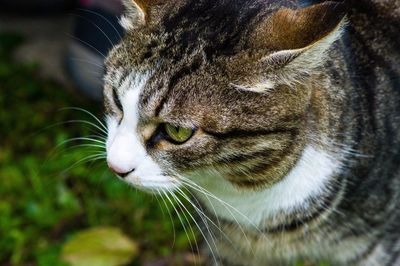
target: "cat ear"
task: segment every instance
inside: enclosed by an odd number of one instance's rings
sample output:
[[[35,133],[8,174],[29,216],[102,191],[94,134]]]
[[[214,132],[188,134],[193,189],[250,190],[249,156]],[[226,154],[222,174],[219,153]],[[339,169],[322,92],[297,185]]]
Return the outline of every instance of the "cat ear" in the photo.
[[[139,23],[140,24],[145,24],[149,21],[150,13],[152,8],[161,4],[166,1],[158,0],[124,0],[124,4],[127,10],[126,15],[122,16],[120,21],[122,25],[125,29],[133,29],[135,24]]]
[[[154,0],[131,0],[137,9],[141,16],[144,21],[146,21],[148,17],[149,14],[149,10],[152,5],[156,5],[159,4],[160,1]]]
[[[266,20],[261,27],[258,28],[253,36],[253,41],[258,51],[263,49],[270,51],[268,55],[264,56],[259,63],[263,69],[273,70],[273,76],[269,79],[263,79],[268,81],[268,87],[273,87],[280,82],[284,84],[291,85],[296,82],[304,80],[316,68],[324,64],[327,51],[332,45],[341,35],[345,20],[346,9],[344,4],[330,1],[297,10],[287,9],[280,9]]]

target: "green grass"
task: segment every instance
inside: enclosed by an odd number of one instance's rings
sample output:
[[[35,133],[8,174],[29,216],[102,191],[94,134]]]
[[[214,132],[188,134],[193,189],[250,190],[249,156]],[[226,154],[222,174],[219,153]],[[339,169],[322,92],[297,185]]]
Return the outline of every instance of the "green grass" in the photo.
[[[161,208],[155,198],[137,191],[120,182],[107,171],[104,160],[73,165],[84,158],[102,150],[98,148],[76,146],[88,142],[74,141],[61,145],[66,140],[98,133],[93,127],[82,123],[62,123],[71,120],[86,120],[94,122],[93,118],[82,112],[74,110],[60,110],[65,107],[80,106],[101,117],[101,105],[79,100],[58,84],[38,76],[38,64],[16,64],[13,59],[13,52],[22,41],[18,36],[2,33],[0,37],[0,124],[1,128],[0,135],[0,265],[65,265],[60,258],[60,253],[64,244],[79,231],[98,226],[111,226],[119,228],[139,245],[139,255],[130,265],[140,265],[146,261],[179,253],[189,250],[187,238],[176,221],[171,221],[170,217]],[[174,241],[173,222],[176,232],[176,240]]]

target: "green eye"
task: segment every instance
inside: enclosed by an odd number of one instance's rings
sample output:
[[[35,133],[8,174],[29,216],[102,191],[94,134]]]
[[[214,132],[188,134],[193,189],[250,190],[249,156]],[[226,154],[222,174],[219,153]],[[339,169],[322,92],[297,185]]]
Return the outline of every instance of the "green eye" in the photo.
[[[194,130],[190,128],[176,127],[170,124],[166,124],[164,125],[165,131],[170,138],[175,142],[182,144],[187,141],[191,138],[194,132]]]

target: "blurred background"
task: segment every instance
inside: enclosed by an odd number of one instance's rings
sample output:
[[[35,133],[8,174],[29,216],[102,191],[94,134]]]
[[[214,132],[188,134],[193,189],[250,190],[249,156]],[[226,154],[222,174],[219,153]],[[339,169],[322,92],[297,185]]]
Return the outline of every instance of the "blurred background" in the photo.
[[[117,22],[123,8],[119,0],[91,0],[79,1],[57,0],[0,0],[0,257],[0,265],[98,265],[102,266],[131,265],[159,266],[166,265],[202,265],[202,258],[196,255],[197,231],[189,229],[192,225],[174,213],[172,203],[167,199],[147,195],[126,186],[109,173],[105,164],[104,141],[105,132],[102,111],[102,91],[103,60],[109,50],[124,34]],[[182,219],[188,232],[184,231],[179,219]]]

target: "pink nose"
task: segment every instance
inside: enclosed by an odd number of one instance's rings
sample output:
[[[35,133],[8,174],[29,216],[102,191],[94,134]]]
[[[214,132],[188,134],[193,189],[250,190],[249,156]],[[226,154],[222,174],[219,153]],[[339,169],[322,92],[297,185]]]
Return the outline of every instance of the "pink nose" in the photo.
[[[108,161],[108,166],[112,172],[113,172],[119,176],[123,178],[124,178],[134,171],[136,170],[134,168],[129,170],[123,169],[123,168],[109,162]]]

